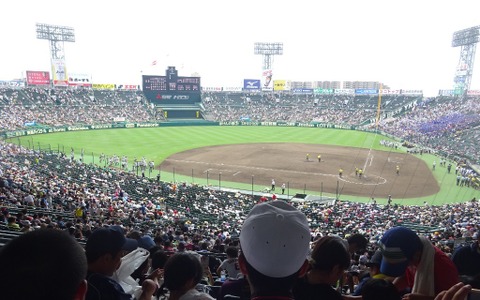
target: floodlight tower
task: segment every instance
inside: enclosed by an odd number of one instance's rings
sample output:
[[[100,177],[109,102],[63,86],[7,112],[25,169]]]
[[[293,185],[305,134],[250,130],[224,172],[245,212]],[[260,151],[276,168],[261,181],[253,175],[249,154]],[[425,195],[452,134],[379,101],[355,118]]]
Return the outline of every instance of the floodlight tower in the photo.
[[[454,87],[456,95],[463,95],[469,90],[472,76],[475,56],[477,42],[479,41],[479,32],[480,26],[476,26],[470,28],[454,32],[452,42],[452,47],[456,47],[461,46],[460,58],[457,67],[454,79]]]
[[[272,70],[273,58],[276,55],[283,55],[283,43],[255,43],[254,46],[254,54],[257,55],[263,55],[263,70]]]
[[[36,26],[37,39],[42,39],[49,40],[50,44],[51,59],[65,59],[64,42],[75,42],[75,38],[74,29],[70,27],[52,25],[37,23]]]

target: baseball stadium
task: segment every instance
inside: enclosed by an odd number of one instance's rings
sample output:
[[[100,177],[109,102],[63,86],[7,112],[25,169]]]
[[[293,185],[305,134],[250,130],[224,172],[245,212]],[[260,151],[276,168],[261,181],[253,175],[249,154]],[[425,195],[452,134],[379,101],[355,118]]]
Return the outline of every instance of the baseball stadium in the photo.
[[[462,48],[453,88],[440,89],[436,96],[425,96],[423,90],[395,89],[380,81],[297,81],[275,77],[273,57],[283,55],[283,43],[260,42],[253,45],[253,52],[263,58],[262,70],[257,78],[242,78],[243,86],[203,86],[204,76],[183,74],[180,66],[164,65],[161,73],[141,75],[140,83],[97,82],[88,74],[68,72],[62,44],[76,40],[72,27],[36,23],[37,38],[50,42],[50,70],[24,70],[24,78],[0,81],[0,264],[2,260],[1,250],[23,233],[49,228],[64,230],[88,250],[88,241],[95,231],[117,226],[139,244],[148,239],[150,250],[155,246],[172,255],[182,247],[201,252],[215,261],[204,290],[218,300],[220,282],[226,275],[217,270],[226,256],[225,247],[237,246],[242,225],[251,211],[260,204],[284,201],[306,215],[313,242],[324,236],[338,236],[345,239],[353,235],[362,235],[370,245],[362,250],[374,254],[377,243],[386,231],[397,226],[404,226],[427,238],[437,247],[450,255],[458,248],[479,238],[480,160],[480,90],[470,89],[476,44],[480,35],[480,26],[454,32],[452,46]],[[360,279],[345,270],[352,282],[342,293],[350,295]],[[358,253],[351,253],[353,265],[360,265]]]

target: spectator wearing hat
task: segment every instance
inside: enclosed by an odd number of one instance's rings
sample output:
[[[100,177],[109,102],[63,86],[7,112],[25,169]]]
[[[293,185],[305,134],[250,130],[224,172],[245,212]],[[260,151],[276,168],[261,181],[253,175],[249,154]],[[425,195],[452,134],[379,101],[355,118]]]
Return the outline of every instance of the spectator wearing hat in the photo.
[[[348,268],[350,264],[350,256],[344,240],[336,236],[326,236],[321,238],[316,242],[311,254],[311,258],[308,271],[302,278],[298,279],[294,288],[295,299],[301,300],[320,299],[334,299],[343,300],[342,295],[337,291],[333,287]]]
[[[389,277],[381,273],[380,274],[380,269],[382,258],[382,254],[380,250],[377,250],[373,255],[370,260],[365,263],[367,264],[365,264],[368,269],[368,273],[361,279],[359,283],[354,290],[354,292],[350,295],[355,296],[361,296],[362,294],[362,290],[365,284],[371,279],[385,279],[389,278]],[[393,278],[389,279],[393,280]]]
[[[88,285],[88,290],[85,300],[91,300],[124,299],[131,299],[132,296],[124,291],[120,284],[111,278],[114,273],[119,267],[121,263],[121,259],[125,252],[132,251],[137,248],[138,244],[136,240],[132,239],[127,239],[119,226],[110,226],[110,227],[98,229],[92,232],[86,243],[85,252],[88,265],[87,279]],[[139,299],[150,299],[154,292],[156,287],[151,285],[149,280],[143,287],[143,292]]]
[[[429,240],[424,237],[420,237],[413,231],[405,227],[398,226],[390,229],[386,231],[379,242],[379,247],[382,252],[382,260],[380,268],[380,272],[388,276],[395,277],[394,283],[399,291],[410,290],[410,293],[404,296],[405,299],[434,299],[437,294],[444,290],[448,290],[454,285],[459,282],[457,268],[446,254],[432,244]]]
[[[88,287],[85,278],[87,271],[87,264],[84,251],[78,243],[64,232],[51,229],[42,229],[22,234],[8,243],[0,250],[0,280],[2,287],[0,299],[32,300],[30,299],[47,300],[60,299],[77,300],[84,299]]]
[[[240,235],[241,254],[239,258],[239,265],[241,272],[248,278],[252,297],[258,300],[265,299],[293,299],[292,289],[296,279],[300,276],[305,274],[308,264],[307,257],[311,235],[306,216],[295,208],[283,201],[276,201],[254,205],[243,224]]]

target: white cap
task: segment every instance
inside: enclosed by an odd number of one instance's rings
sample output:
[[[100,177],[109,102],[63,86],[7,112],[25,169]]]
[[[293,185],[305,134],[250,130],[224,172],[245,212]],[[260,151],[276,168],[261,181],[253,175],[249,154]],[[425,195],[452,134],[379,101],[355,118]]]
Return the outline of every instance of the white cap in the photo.
[[[260,273],[269,277],[278,278],[286,277],[291,275],[298,271],[306,260],[309,249],[309,245],[311,237],[307,219],[305,215],[290,205],[283,201],[276,201],[258,204],[253,207],[246,219],[242,227],[240,235],[240,243],[243,254],[250,265]]]

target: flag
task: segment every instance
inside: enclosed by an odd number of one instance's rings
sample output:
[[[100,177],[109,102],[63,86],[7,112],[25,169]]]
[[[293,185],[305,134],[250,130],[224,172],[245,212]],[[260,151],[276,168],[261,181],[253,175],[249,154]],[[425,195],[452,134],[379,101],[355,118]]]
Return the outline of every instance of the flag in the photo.
[[[154,66],[158,63],[157,62],[155,59],[154,61],[152,61],[151,65]]]

